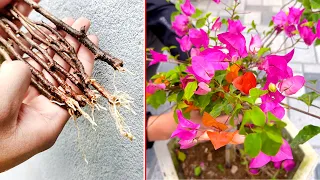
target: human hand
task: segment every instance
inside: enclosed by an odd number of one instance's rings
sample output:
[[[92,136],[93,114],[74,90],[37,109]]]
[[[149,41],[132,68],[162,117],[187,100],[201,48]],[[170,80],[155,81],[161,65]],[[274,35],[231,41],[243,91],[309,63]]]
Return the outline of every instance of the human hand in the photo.
[[[158,116],[152,116],[148,119],[147,126],[147,137],[149,141],[164,140],[168,139],[170,138],[172,133],[176,130],[178,124],[175,122],[174,117],[174,112],[173,110],[169,112]],[[192,110],[190,113],[190,120],[195,123],[200,124],[200,128],[197,134],[197,137],[203,141],[209,140],[209,138],[205,132],[207,131],[205,130],[212,130],[212,128],[204,126],[202,121],[202,117],[199,111],[197,110]],[[214,119],[221,123],[227,124],[229,130],[233,127],[229,124],[230,117],[227,115],[222,115]],[[234,120],[235,124],[239,123],[242,119],[242,115],[238,115],[240,116]]]
[[[0,69],[0,97],[2,98],[0,102],[0,172],[7,170],[25,161],[35,155],[53,146],[57,138],[70,116],[66,110],[55,104],[38,92],[34,87],[30,86],[31,73],[28,66],[24,62],[16,61],[11,62],[5,62]],[[65,38],[74,48],[88,75],[91,75],[94,61],[94,55],[84,46],[79,43],[76,39],[69,35],[64,34]],[[69,25],[78,30],[85,26],[87,31],[90,25],[89,19],[81,18],[75,21],[69,18],[64,20]],[[34,61],[30,59],[29,63],[44,73],[45,77],[51,81],[54,85],[58,86],[58,83],[53,80],[53,78]],[[58,55],[50,54],[61,66],[73,73],[69,66]],[[89,39],[96,44],[98,44],[97,36],[89,35]],[[4,4],[2,0],[0,6]]]

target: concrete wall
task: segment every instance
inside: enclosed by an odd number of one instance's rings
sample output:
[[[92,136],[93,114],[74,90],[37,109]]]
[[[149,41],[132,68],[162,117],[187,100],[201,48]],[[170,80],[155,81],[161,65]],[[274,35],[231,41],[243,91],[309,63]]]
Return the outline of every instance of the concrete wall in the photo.
[[[22,180],[44,180],[103,179],[142,179],[143,177],[143,108],[143,87],[144,81],[143,77],[144,45],[144,0],[138,0],[42,0],[41,5],[61,18],[71,16],[75,18],[83,16],[92,20],[92,25],[89,33],[96,34],[100,40],[100,46],[108,51],[112,54],[124,60],[126,67],[136,75],[116,73],[117,80],[116,87],[120,90],[126,91],[135,98],[135,110],[138,115],[132,115],[125,110],[125,117],[129,126],[136,139],[132,142],[120,136],[117,131],[113,120],[107,112],[96,112],[95,117],[99,126],[96,132],[92,130],[89,123],[81,118],[78,120],[82,138],[81,143],[85,149],[89,164],[87,165],[83,160],[76,141],[77,135],[76,128],[72,120],[69,121],[56,143],[51,149],[37,155],[31,159],[13,169],[1,174],[0,175],[0,180],[13,180],[17,179]],[[112,79],[114,70],[105,63],[96,62],[95,67],[94,77],[109,89],[113,91]],[[31,17],[39,18],[34,12]]]

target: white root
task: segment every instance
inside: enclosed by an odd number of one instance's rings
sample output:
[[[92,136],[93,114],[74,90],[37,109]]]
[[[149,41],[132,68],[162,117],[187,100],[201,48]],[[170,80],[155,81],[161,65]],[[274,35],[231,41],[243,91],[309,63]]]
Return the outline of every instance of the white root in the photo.
[[[75,125],[77,129],[77,143],[80,150],[83,158],[87,165],[88,164],[89,164],[87,159],[86,156],[84,148],[81,146],[81,142],[80,131],[77,121],[77,119],[75,116],[74,119]]]
[[[94,126],[98,126],[97,125],[91,117],[83,110],[82,109],[79,104],[78,102],[71,98],[69,98],[66,102],[69,107],[75,112],[75,111],[79,111],[84,117],[85,118],[92,124],[93,129],[95,129]]]

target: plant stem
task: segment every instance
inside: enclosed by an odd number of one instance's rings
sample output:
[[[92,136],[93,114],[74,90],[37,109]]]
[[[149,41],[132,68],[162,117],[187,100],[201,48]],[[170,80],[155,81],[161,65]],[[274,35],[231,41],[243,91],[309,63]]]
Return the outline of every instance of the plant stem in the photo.
[[[311,113],[301,110],[297,108],[296,108],[284,103],[279,103],[284,106],[284,108],[291,110],[289,109],[291,109],[310,116],[312,117],[316,117],[314,118],[320,119],[320,116],[314,115],[316,114],[311,114]]]
[[[305,84],[304,86],[309,89],[310,89],[319,94],[320,94],[320,91],[312,87]]]

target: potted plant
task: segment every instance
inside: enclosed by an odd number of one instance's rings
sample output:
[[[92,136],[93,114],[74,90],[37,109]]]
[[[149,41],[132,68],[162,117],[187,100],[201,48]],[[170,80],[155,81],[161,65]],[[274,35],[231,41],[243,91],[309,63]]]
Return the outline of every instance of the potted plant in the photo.
[[[146,89],[147,103],[156,108],[167,101],[175,103],[174,109],[174,117],[178,125],[171,137],[179,139],[178,143],[180,149],[199,149],[205,146],[202,140],[210,140],[216,153],[224,149],[224,163],[217,169],[231,168],[238,156],[246,167],[247,174],[263,178],[304,178],[308,176],[316,164],[316,155],[309,144],[301,145],[320,132],[320,128],[312,125],[305,126],[299,133],[294,132],[292,125],[285,117],[285,109],[292,109],[320,119],[319,116],[289,105],[284,102],[285,97],[290,98],[304,86],[313,91],[296,98],[310,106],[320,96],[320,92],[310,86],[314,81],[307,82],[303,76],[293,74],[292,70],[288,64],[294,55],[294,47],[299,42],[303,42],[307,45],[319,44],[320,32],[319,14],[316,10],[319,5],[312,1],[303,1],[304,8],[290,7],[287,13],[282,9],[271,19],[269,31],[258,33],[254,20],[247,32],[239,19],[240,15],[236,9],[241,3],[235,0],[231,6],[227,5],[225,9],[231,16],[227,20],[220,17],[211,19],[211,13],[204,14],[201,10],[195,8],[190,2],[190,0],[176,2],[177,12],[172,14],[172,27],[175,32],[182,51],[188,53],[189,57],[185,62],[169,54],[156,52],[150,48],[146,50],[151,53],[150,65],[160,62],[167,62],[178,63],[177,67],[167,72],[155,74],[148,83]],[[287,37],[279,49],[271,49],[271,44],[276,37],[283,32]],[[200,163],[193,168],[195,177],[200,176],[202,169],[211,169]],[[194,122],[190,116],[191,112],[197,112],[202,118],[201,124]],[[174,154],[180,157],[180,162],[185,160],[185,150],[174,149]],[[273,168],[270,175],[261,177],[264,172],[265,168]],[[254,31],[248,44],[244,35],[251,32]],[[288,39],[292,40],[291,46],[283,48]],[[168,52],[173,47],[164,47],[163,50]],[[220,27],[226,27],[225,31],[219,33]],[[218,118],[223,115],[228,118]],[[310,153],[315,156],[310,159]],[[196,151],[195,157],[200,156]],[[282,54],[287,49],[288,53]],[[213,0],[217,3],[223,2]]]

